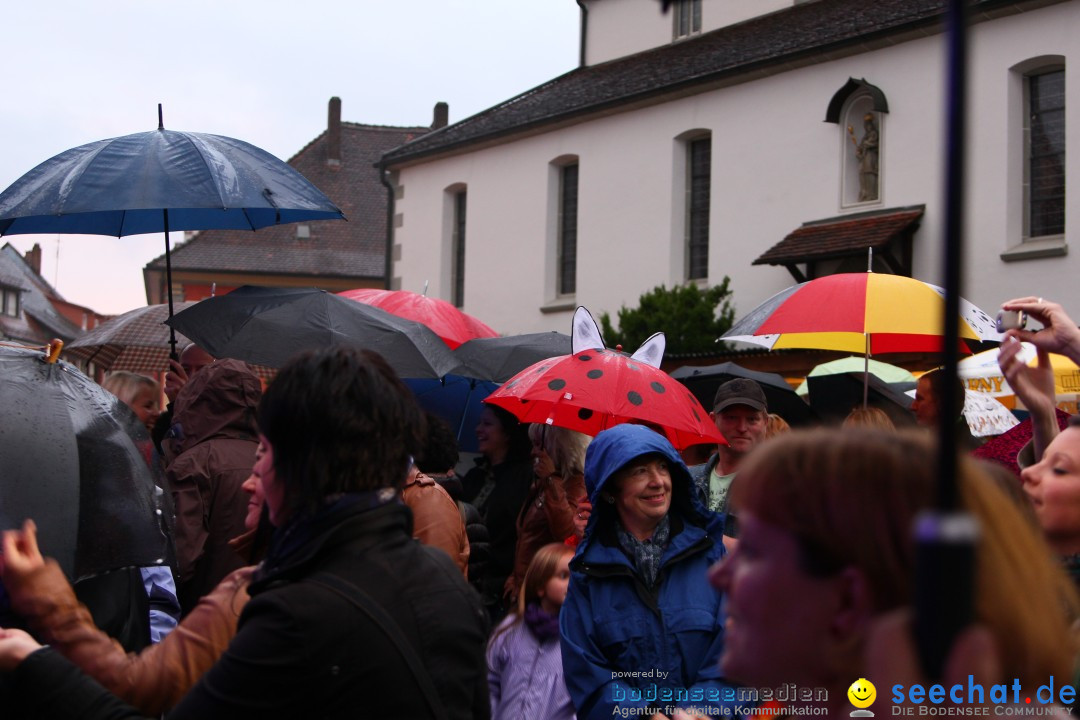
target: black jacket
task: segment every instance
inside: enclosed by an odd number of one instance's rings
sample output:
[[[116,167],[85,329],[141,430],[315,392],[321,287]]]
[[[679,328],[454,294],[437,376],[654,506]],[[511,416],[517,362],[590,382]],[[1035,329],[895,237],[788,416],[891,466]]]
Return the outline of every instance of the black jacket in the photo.
[[[484,652],[487,628],[480,602],[450,558],[411,539],[411,515],[406,507],[396,502],[372,509],[347,508],[328,517],[284,554],[272,550],[249,590],[252,597],[241,616],[237,635],[224,655],[168,717],[179,718],[432,718],[418,685],[396,648],[359,609],[335,593],[307,581],[316,572],[331,573],[365,590],[398,625],[427,670],[449,718],[487,718],[489,713]],[[130,718],[138,714],[88,687],[93,681],[75,672],[54,651],[44,650],[30,656],[11,678],[33,698],[35,717]]]

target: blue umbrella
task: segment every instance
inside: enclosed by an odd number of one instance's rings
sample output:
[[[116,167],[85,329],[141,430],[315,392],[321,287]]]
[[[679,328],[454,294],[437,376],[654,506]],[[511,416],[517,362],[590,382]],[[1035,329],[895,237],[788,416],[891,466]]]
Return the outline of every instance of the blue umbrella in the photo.
[[[453,354],[459,364],[449,374],[437,379],[405,379],[406,384],[413,390],[420,405],[447,421],[456,433],[460,450],[467,452],[477,452],[477,440],[473,432],[485,407],[484,400],[501,384],[525,368],[543,359],[571,353],[571,336],[556,332],[542,332],[503,337],[479,338],[467,341],[454,350]]]
[[[116,237],[157,232],[165,233],[167,285],[171,288],[170,230],[255,229],[278,224],[327,219],[345,219],[341,210],[294,168],[259,148],[242,141],[220,135],[164,130],[160,105],[158,130],[98,141],[67,150],[32,169],[0,194],[0,235],[45,233],[110,235]],[[175,358],[175,336],[169,338]],[[169,292],[169,313],[172,317],[172,296]]]
[[[455,432],[460,450],[466,452],[479,452],[474,431],[485,408],[484,399],[498,388],[499,383],[451,374],[437,379],[408,378],[403,381],[410,387],[422,407],[447,421]]]

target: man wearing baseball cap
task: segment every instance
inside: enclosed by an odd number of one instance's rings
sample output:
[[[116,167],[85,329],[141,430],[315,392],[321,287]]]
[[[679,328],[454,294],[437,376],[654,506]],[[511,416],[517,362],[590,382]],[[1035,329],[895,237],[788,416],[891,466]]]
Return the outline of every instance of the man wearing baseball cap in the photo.
[[[729,511],[727,499],[739,465],[746,454],[764,439],[767,419],[767,403],[765,395],[759,384],[751,379],[737,378],[720,385],[715,396],[713,410],[710,414],[720,432],[729,444],[717,446],[717,450],[707,462],[691,469],[694,481],[700,496],[710,510],[726,514],[725,535],[736,539],[738,531],[735,518]]]

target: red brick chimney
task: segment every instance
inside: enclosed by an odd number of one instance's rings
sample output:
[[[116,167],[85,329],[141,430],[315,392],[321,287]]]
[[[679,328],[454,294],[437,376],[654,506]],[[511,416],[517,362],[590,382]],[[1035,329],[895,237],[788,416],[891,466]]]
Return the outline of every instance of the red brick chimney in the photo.
[[[328,166],[339,166],[341,162],[341,100],[337,97],[333,97],[329,100],[327,139],[326,143],[327,161]]]
[[[42,251],[39,244],[35,243],[31,250],[27,251],[24,255],[25,261],[36,274],[40,275],[41,271],[41,259]]]
[[[433,121],[431,127],[432,130],[436,130],[447,126],[448,122],[448,103],[439,101],[435,104],[434,109]]]

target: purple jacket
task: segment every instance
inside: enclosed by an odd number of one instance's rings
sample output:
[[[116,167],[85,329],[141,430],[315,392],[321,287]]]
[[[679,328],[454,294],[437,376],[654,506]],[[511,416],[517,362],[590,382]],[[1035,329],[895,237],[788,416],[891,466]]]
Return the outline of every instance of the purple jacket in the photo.
[[[512,614],[503,621],[495,632],[487,653],[488,673],[492,720],[506,720],[524,718],[532,720],[575,720],[574,708],[564,681],[559,638],[553,638],[541,643],[521,619],[510,629],[504,629],[519,618]]]

